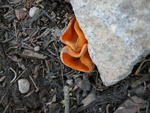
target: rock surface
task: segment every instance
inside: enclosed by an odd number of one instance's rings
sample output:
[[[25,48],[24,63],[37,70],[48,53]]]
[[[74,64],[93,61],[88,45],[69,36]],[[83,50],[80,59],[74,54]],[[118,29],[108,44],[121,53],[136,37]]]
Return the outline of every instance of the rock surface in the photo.
[[[128,76],[131,72],[135,64],[140,61],[140,59],[150,53],[150,1],[148,0],[93,0],[70,0],[72,6],[78,21],[89,43],[88,47],[90,55],[93,61],[96,65],[100,73],[101,78],[103,82],[107,87],[114,84]]]
[[[19,79],[18,81],[18,85],[20,93],[22,93],[23,94],[28,92],[30,87],[30,84],[28,80],[26,79]]]

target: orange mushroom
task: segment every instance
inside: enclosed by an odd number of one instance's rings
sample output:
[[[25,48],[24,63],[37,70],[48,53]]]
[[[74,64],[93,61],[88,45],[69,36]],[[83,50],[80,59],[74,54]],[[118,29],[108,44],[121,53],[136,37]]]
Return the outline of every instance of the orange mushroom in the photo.
[[[75,17],[73,17],[70,21],[70,22],[67,28],[64,32],[61,37],[61,42],[65,44],[66,45],[62,50],[60,56],[61,59],[64,64],[72,68],[76,69],[80,71],[87,72],[91,72],[93,70],[94,66],[94,64],[93,64],[88,52],[87,44],[87,40],[86,40],[84,35]]]

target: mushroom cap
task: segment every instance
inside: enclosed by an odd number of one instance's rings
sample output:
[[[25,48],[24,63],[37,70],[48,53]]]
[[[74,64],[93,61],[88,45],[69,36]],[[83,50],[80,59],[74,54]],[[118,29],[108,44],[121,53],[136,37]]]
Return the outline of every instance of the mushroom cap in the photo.
[[[68,66],[74,69],[76,69],[80,71],[87,72],[91,72],[93,70],[94,66],[94,65],[89,55],[87,45],[88,43],[85,37],[83,32],[80,27],[75,17],[74,17],[70,20],[70,24],[69,22],[67,29],[64,32],[61,37],[61,42],[65,44],[66,45],[61,51],[60,57],[63,63]]]
[[[77,22],[75,17],[73,17],[70,21],[70,22],[67,28],[64,32],[61,37],[61,42],[69,46],[76,51],[80,51],[82,48],[83,44],[87,43],[87,40],[86,40],[84,35],[82,31],[79,26],[78,22]]]

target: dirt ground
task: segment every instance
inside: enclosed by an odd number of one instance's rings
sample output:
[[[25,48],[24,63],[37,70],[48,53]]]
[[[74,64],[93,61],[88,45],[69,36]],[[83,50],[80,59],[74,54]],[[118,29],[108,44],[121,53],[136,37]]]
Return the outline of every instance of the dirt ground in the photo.
[[[67,86],[69,89],[69,94],[68,92],[70,102],[69,105],[70,113],[114,113],[116,110],[116,113],[150,113],[149,103],[150,101],[150,55],[145,58],[135,66],[132,72],[129,77],[115,85],[110,87],[106,87],[103,85],[98,72],[96,68],[92,73],[85,73],[77,71],[65,66],[61,61],[59,55],[61,50],[64,45],[60,41],[60,36],[63,31],[66,27],[70,19],[74,14],[71,5],[67,2],[63,0],[0,0],[0,113],[64,113],[67,103],[64,97],[64,86]],[[20,79],[24,79],[28,80],[30,85],[30,89],[26,93],[22,93],[19,91],[18,82]],[[29,17],[29,10],[33,7],[37,7],[40,9],[34,17]],[[131,102],[126,105],[123,105],[128,99],[131,100],[136,96],[134,101],[139,102],[140,98],[142,101],[140,106],[139,103],[134,104]],[[120,108],[126,107],[126,111],[117,112],[117,109],[120,105]],[[132,111],[127,111],[129,109]]]

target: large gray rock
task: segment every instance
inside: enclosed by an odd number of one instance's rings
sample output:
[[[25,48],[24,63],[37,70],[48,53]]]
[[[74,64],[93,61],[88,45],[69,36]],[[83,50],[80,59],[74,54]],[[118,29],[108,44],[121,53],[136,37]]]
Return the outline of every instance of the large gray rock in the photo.
[[[140,61],[140,59],[150,53],[150,0],[70,0],[74,11],[78,21],[89,43],[88,47],[90,55],[93,61],[96,65],[100,73],[103,83],[107,86],[112,85],[123,79],[128,76],[131,72],[135,64]]]

